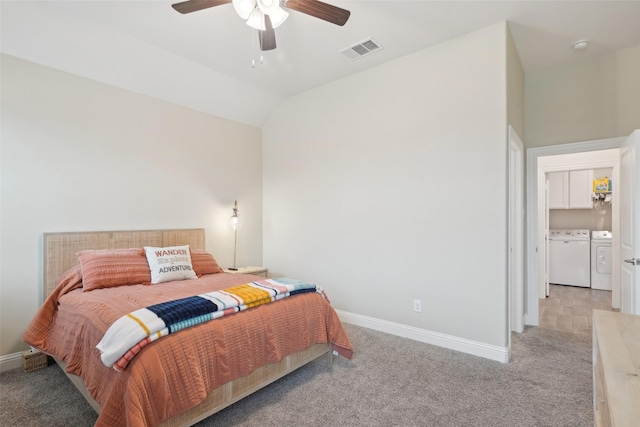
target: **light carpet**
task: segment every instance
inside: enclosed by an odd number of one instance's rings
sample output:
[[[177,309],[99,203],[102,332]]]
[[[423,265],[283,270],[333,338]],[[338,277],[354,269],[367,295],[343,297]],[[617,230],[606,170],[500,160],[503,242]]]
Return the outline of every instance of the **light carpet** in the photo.
[[[203,421],[197,426],[454,426],[524,427],[529,426],[593,426],[591,344],[590,337],[539,328],[527,328],[523,334],[514,334],[512,340],[512,361],[505,364],[367,329],[344,324],[354,348],[354,358],[350,361],[337,357],[332,365],[323,357]],[[0,426],[90,426],[96,421],[96,415],[58,367],[53,366],[26,374],[19,369],[0,374]]]

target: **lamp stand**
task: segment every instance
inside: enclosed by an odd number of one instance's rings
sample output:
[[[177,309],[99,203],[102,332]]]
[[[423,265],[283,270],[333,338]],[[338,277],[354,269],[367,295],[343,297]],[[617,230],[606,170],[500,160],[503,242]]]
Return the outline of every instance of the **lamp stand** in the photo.
[[[237,226],[236,229],[234,231],[234,253],[233,268],[229,268],[229,270],[235,271],[239,270],[238,269],[236,265],[237,253]]]

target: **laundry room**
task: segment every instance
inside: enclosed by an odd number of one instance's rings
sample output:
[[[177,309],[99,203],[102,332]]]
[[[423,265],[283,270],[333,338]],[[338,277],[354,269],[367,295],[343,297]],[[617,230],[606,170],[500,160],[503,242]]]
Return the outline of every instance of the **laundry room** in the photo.
[[[612,193],[614,182],[612,178],[613,168],[561,171],[548,173],[548,218],[549,240],[549,263],[548,267],[549,283],[554,284],[583,287],[611,291],[612,287]]]
[[[590,170],[555,172],[549,173],[549,229],[569,229],[612,230],[611,188],[613,184],[612,179],[612,168]],[[595,193],[593,183],[595,179],[599,182],[606,178],[608,183],[606,192],[601,186]]]

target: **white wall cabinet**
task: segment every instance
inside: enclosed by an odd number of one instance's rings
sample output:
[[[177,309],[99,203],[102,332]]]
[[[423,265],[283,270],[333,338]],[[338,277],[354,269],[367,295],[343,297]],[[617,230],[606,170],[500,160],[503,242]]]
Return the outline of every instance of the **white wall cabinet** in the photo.
[[[578,171],[569,171],[569,208],[585,208],[589,209],[593,208],[592,194],[593,184],[593,170],[582,170]]]
[[[592,192],[593,176],[593,170],[581,170],[575,171],[552,172],[548,174],[549,188],[549,209],[589,209],[593,208],[593,204],[591,196]]]
[[[548,174],[549,198],[549,209],[568,209],[568,193],[569,189],[568,184],[568,172],[553,172]]]

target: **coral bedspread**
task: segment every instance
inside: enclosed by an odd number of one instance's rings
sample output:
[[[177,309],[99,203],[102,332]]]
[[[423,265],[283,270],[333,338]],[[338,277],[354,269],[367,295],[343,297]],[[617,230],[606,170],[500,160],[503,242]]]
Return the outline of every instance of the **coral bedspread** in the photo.
[[[198,279],[164,283],[152,286],[134,285],[82,292],[81,272],[72,269],[47,299],[24,334],[24,341],[64,361],[68,371],[82,378],[92,396],[102,407],[96,426],[152,426],[201,402],[210,390],[317,343],[330,342],[338,353],[347,358],[351,357],[351,345],[336,313],[323,296],[317,293],[305,293],[181,330],[145,347],[122,373],[104,366],[96,346],[110,325],[123,315],[149,305],[221,289],[255,280],[255,275],[208,274]]]

